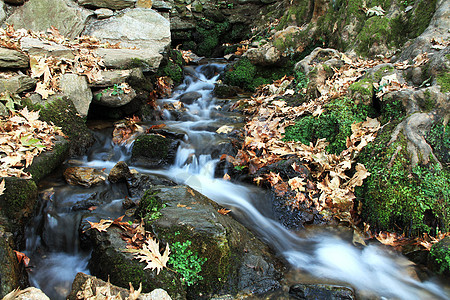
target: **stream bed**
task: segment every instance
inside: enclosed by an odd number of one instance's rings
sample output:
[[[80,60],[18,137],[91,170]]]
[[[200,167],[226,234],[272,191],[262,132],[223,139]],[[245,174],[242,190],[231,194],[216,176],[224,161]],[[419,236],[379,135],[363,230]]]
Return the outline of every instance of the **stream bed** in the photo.
[[[411,264],[405,258],[373,245],[361,248],[355,247],[346,239],[330,230],[323,229],[294,232],[283,227],[273,216],[269,192],[256,187],[232,182],[215,177],[215,168],[220,156],[220,149],[228,143],[227,138],[214,132],[221,126],[230,122],[239,122],[239,117],[222,109],[212,95],[215,84],[224,64],[209,64],[191,68],[183,83],[176,88],[171,98],[160,100],[160,105],[176,103],[181,95],[194,92],[199,97],[190,104],[185,104],[187,110],[175,119],[169,110],[162,111],[166,131],[185,134],[177,151],[174,164],[166,169],[152,170],[133,165],[131,161],[131,144],[120,146],[112,144],[112,128],[95,132],[96,142],[87,155],[69,160],[63,167],[76,165],[97,168],[107,174],[118,161],[124,161],[139,172],[163,176],[181,184],[185,184],[233,211],[233,215],[269,245],[289,263],[291,268],[290,275],[292,281],[307,279],[316,282],[338,282],[350,285],[358,291],[366,291],[371,294],[390,299],[450,299],[449,288],[436,281],[421,282],[409,275],[406,265]],[[29,275],[31,284],[41,289],[52,299],[64,299],[70,291],[72,282],[77,272],[89,273],[88,264],[91,251],[81,249],[79,238],[79,225],[86,211],[78,208],[80,202],[102,203],[93,211],[97,218],[113,219],[123,215],[122,201],[128,194],[125,184],[111,184],[107,181],[103,184],[89,188],[68,185],[58,171],[40,183],[40,205],[39,212],[27,228],[26,254],[31,258],[32,266]],[[148,127],[155,124],[143,124]]]

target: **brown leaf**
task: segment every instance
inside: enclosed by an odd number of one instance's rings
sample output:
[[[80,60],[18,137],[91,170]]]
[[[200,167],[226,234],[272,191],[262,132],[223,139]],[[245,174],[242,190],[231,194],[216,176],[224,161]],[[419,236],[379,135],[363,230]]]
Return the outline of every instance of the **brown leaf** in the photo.
[[[222,208],[218,210],[218,214],[219,213],[223,215],[226,215],[232,211],[225,208]]]
[[[133,253],[136,257],[135,258],[140,260],[141,262],[145,262],[147,265],[143,268],[152,270],[156,269],[157,274],[165,267],[169,258],[170,253],[170,249],[167,243],[163,254],[161,255],[159,248],[159,242],[156,241],[156,239],[150,238],[143,244],[143,248]],[[130,250],[126,251],[130,253]]]
[[[14,250],[14,251],[19,262],[19,263],[23,262],[25,266],[26,267],[27,267],[30,261],[30,258],[25,255],[24,253]]]
[[[106,232],[108,228],[112,225],[114,221],[112,220],[107,220],[101,219],[100,222],[96,223],[88,221],[91,226],[91,229],[96,229],[101,232],[104,231]]]

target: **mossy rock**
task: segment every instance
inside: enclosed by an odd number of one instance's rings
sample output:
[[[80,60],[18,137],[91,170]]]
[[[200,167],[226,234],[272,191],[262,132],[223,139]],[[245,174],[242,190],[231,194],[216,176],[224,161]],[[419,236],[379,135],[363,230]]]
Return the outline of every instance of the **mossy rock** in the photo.
[[[0,297],[4,297],[15,289],[20,285],[20,270],[17,258],[13,250],[8,242],[8,240],[0,230],[0,265],[2,266],[0,269]]]
[[[149,168],[158,168],[166,166],[171,164],[174,160],[176,153],[178,147],[179,141],[174,139],[157,134],[145,134],[138,137],[135,141],[132,150],[132,161],[140,165],[144,165]]]
[[[91,230],[90,237],[93,243],[93,249],[89,265],[90,270],[92,274],[105,281],[109,280],[113,284],[125,288],[129,288],[130,281],[134,287],[138,287],[142,282],[142,292],[149,292],[156,288],[162,288],[168,292],[172,299],[185,299],[186,295],[185,288],[174,272],[167,269],[163,269],[157,274],[156,270],[144,270],[145,264],[136,259],[131,253],[125,252],[127,243],[121,237],[122,229],[115,227],[111,227],[105,232],[99,232],[96,230]]]
[[[430,252],[430,263],[433,269],[439,274],[450,276],[450,237],[446,237],[440,241],[432,246]]]
[[[212,294],[235,293],[241,291],[259,294],[279,287],[280,266],[270,250],[244,227],[229,216],[218,213],[219,206],[204,196],[186,186],[164,187],[158,185],[158,197],[165,206],[160,210],[161,216],[152,222],[151,226],[158,239],[170,245],[189,243],[187,250],[192,252],[198,259],[204,261],[201,265],[201,271],[197,274],[204,278],[197,281],[197,283],[187,286],[187,294],[189,299],[205,298]],[[263,267],[258,271],[247,266],[256,264]]]
[[[450,222],[450,192],[448,188],[450,184],[450,173],[447,169],[443,169],[436,164],[427,166],[419,165],[411,168],[411,162],[406,139],[401,132],[395,141],[389,144],[392,133],[398,122],[393,122],[386,125],[378,135],[374,142],[365,147],[358,161],[364,164],[371,175],[365,180],[364,185],[356,190],[358,198],[363,202],[362,216],[367,221],[377,230],[403,231],[406,235],[420,236],[424,233],[432,234],[437,230],[448,231]]]
[[[34,110],[40,110],[40,119],[48,123],[52,123],[60,127],[70,142],[69,155],[80,155],[85,153],[94,142],[94,138],[91,131],[87,128],[85,120],[81,117],[78,114],[75,107],[70,99],[65,96],[59,96],[53,95],[46,101],[38,103],[34,103],[30,100],[24,100],[25,104],[30,108]]]
[[[13,177],[7,177],[5,178],[0,178],[0,182],[5,179],[5,191],[0,197],[0,213],[6,217],[6,231],[12,232],[16,235],[20,235],[23,231],[23,227],[27,220],[31,217],[34,212],[37,198],[37,187],[35,182],[31,179],[25,179]]]
[[[168,53],[168,57],[161,62],[160,66],[156,75],[157,77],[166,76],[172,79],[175,85],[181,84],[183,77],[183,71],[182,67],[184,64],[184,60],[180,51],[171,49]]]
[[[32,164],[24,170],[32,175],[32,179],[37,183],[49,174],[63,163],[69,156],[69,151],[70,143],[64,138],[58,135],[56,140],[51,151],[47,151],[43,152],[38,156],[34,158]]]

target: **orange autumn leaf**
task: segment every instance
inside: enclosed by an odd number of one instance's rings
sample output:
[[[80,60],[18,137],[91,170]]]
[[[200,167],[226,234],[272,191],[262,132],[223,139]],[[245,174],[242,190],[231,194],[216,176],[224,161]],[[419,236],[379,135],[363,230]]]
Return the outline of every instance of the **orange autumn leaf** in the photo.
[[[226,215],[232,211],[225,208],[222,208],[218,210],[218,214],[219,213],[223,215]]]
[[[27,267],[30,261],[30,258],[25,255],[24,253],[14,250],[14,251],[19,262],[19,263],[23,262],[25,266],[26,267]]]

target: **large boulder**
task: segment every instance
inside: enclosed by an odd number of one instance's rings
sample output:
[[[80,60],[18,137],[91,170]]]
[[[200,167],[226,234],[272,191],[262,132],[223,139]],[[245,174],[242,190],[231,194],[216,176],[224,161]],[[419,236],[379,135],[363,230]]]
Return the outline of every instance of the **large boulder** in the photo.
[[[63,94],[67,96],[70,100],[71,99],[77,111],[82,117],[86,117],[88,113],[90,104],[92,100],[93,96],[91,90],[88,86],[87,80],[85,76],[79,76],[81,75],[67,73],[61,76],[60,83],[60,88]]]
[[[164,136],[160,134],[146,134],[138,137],[134,142],[131,160],[137,164],[150,168],[159,168],[171,165],[174,161],[177,149],[180,141],[169,136]]]
[[[12,15],[7,18],[6,23],[14,25],[15,29],[24,28],[36,31],[45,31],[52,26],[58,29],[61,34],[68,38],[75,38],[82,32],[86,24],[88,18],[92,13],[89,11],[78,6],[72,0],[29,0],[23,5],[17,8]]]
[[[166,48],[170,46],[171,39],[170,30],[170,25],[169,21],[156,12],[150,9],[138,8],[134,9],[126,10],[124,12],[105,20],[99,20],[94,22],[85,29],[84,34],[96,37],[103,41],[107,41],[113,44],[119,43],[123,47],[135,47],[141,49],[145,49],[146,52],[155,53],[162,53]]]
[[[26,37],[21,38],[21,46],[22,50],[26,52],[32,56],[48,56],[46,57],[52,56],[69,59],[74,59],[75,57],[73,53],[73,49],[67,47],[50,41],[43,41],[39,39],[26,36]]]
[[[142,68],[143,71],[151,71],[155,72],[158,68],[163,57],[160,53],[146,49],[118,49],[100,48],[95,51],[103,60],[104,64],[107,68],[119,69]]]
[[[0,47],[0,68],[27,68],[29,65],[29,60],[28,56],[21,52],[16,50]]]

